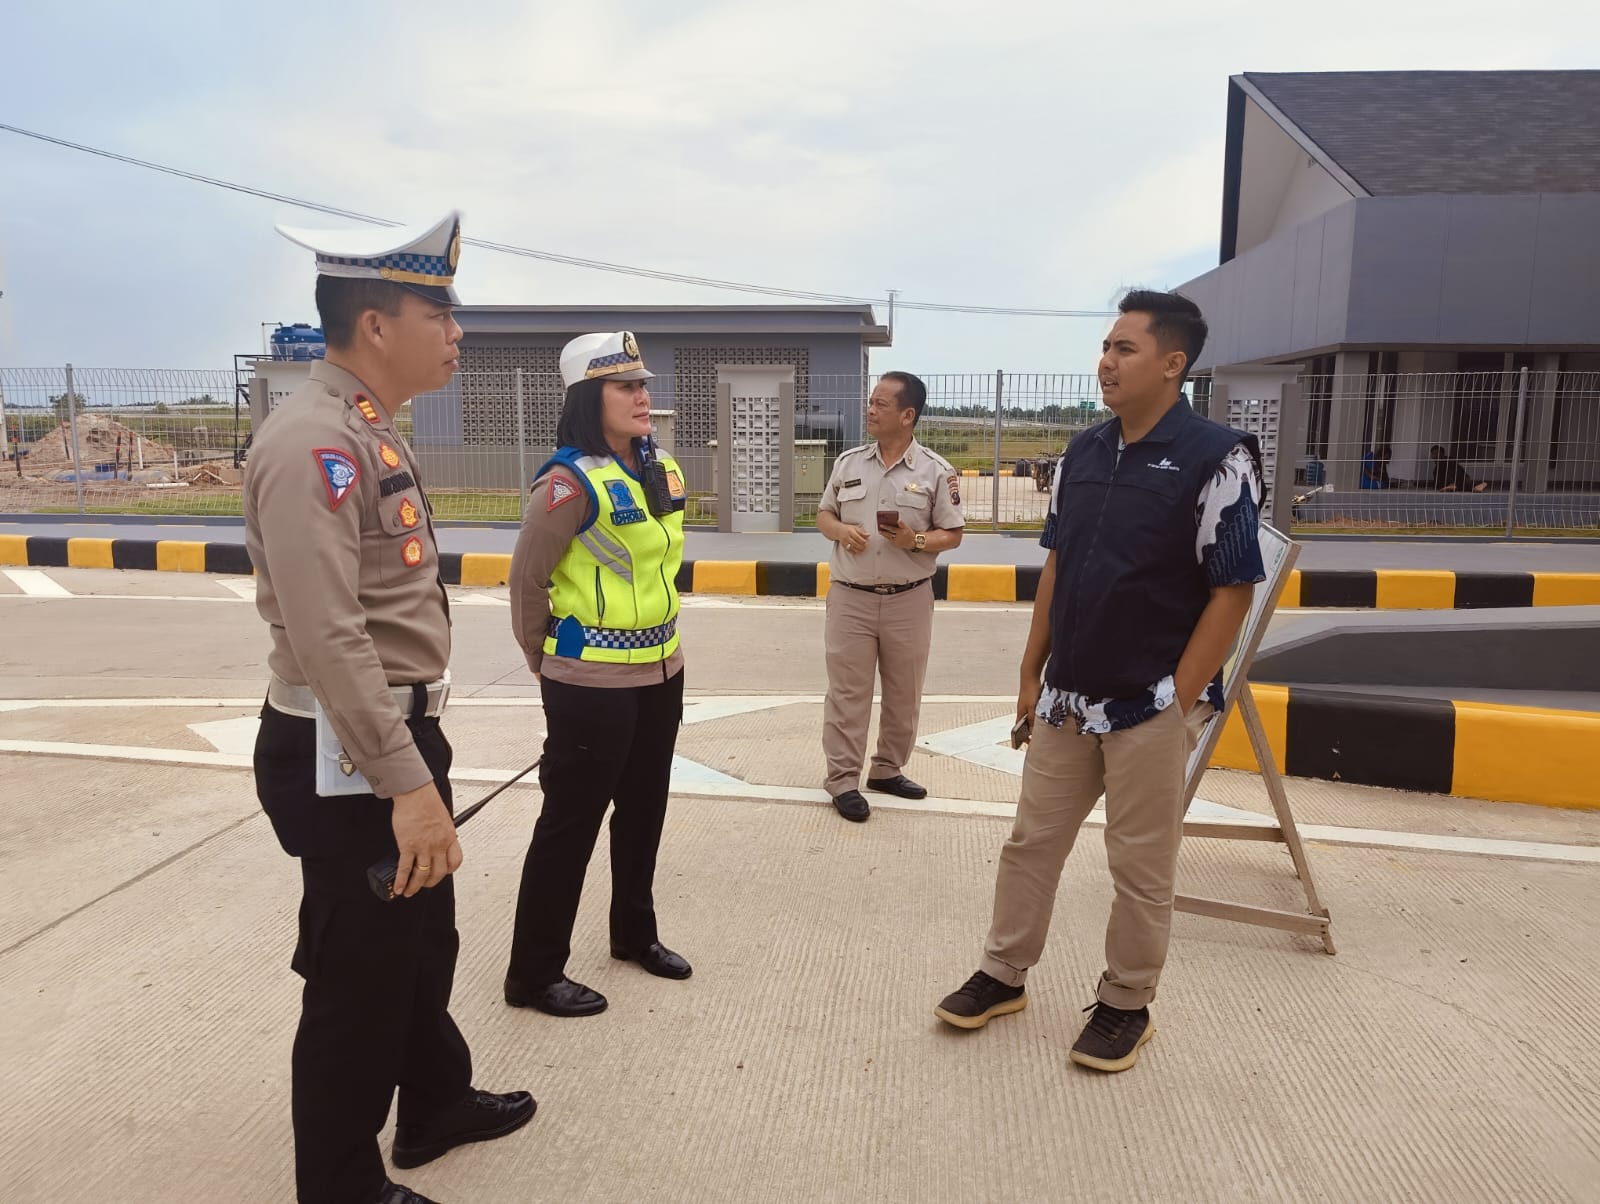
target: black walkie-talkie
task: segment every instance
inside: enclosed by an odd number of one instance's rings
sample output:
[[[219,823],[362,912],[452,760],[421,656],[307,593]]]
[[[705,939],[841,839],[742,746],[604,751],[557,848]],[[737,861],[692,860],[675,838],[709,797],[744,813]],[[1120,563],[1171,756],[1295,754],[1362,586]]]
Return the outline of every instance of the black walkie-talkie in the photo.
[[[673,513],[675,508],[669,485],[665,466],[656,458],[653,437],[647,436],[641,440],[640,449],[641,471],[640,475],[650,513],[658,518]]]

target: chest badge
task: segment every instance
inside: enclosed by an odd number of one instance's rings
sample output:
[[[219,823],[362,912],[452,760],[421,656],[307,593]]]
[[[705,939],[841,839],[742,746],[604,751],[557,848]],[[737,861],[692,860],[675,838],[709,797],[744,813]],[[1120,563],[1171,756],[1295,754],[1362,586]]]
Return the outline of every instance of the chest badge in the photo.
[[[380,458],[385,465],[390,468],[398,468],[401,462],[401,458],[395,449],[386,443],[380,443]]]
[[[639,507],[628,482],[624,480],[606,480],[606,488],[613,507],[611,517],[613,524],[620,526],[644,521],[646,517],[644,510]]]
[[[674,499],[684,497],[686,493],[683,480],[679,472],[673,469],[668,469],[666,477],[669,493]]]
[[[402,558],[406,566],[415,567],[421,564],[423,560],[423,545],[420,537],[414,536],[406,541],[402,549]]]
[[[402,526],[408,529],[416,526],[420,517],[419,512],[409,499],[402,499],[398,512],[399,519]]]
[[[372,402],[363,394],[357,393],[353,399],[355,407],[361,415],[369,424],[376,425],[381,424],[381,419]]]

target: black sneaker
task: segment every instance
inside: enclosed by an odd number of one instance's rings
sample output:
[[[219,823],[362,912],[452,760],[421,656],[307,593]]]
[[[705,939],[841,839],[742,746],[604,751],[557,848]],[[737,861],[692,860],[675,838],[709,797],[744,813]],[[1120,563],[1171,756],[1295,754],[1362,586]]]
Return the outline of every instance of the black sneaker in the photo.
[[[1153,1037],[1155,1031],[1151,1021],[1148,1007],[1125,1011],[1097,1001],[1082,1010],[1093,1014],[1070,1052],[1070,1059],[1077,1064],[1105,1072],[1119,1072],[1131,1068],[1138,1060],[1140,1048]]]
[[[960,989],[944,998],[933,1011],[937,1017],[954,1026],[965,1029],[976,1029],[985,1026],[992,1018],[1021,1011],[1026,1007],[1027,1000],[1024,986],[1011,987],[980,970],[972,975]]]

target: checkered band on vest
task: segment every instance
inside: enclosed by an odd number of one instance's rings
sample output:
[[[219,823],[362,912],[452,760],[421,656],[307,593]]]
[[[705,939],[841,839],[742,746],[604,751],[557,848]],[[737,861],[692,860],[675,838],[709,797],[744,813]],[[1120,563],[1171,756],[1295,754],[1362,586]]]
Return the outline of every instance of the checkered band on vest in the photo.
[[[582,627],[584,645],[593,648],[624,650],[658,647],[669,642],[675,634],[676,623],[676,618],[663,625],[635,630]],[[552,618],[549,627],[549,636],[557,639],[560,621]]]

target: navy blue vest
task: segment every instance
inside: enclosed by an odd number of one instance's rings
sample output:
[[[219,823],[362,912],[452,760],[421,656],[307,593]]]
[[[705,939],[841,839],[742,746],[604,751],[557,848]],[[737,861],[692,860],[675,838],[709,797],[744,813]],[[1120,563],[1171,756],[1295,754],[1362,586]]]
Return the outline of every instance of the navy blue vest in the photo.
[[[1211,595],[1197,556],[1197,510],[1200,492],[1233,447],[1244,442],[1259,466],[1260,452],[1256,438],[1201,417],[1182,398],[1143,439],[1119,452],[1120,421],[1113,418],[1072,439],[1058,468],[1060,493],[1052,543],[1057,559],[1051,613],[1052,652],[1045,674],[1046,684],[1097,699],[1135,697],[1174,671]]]

